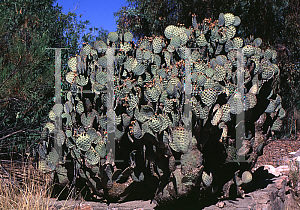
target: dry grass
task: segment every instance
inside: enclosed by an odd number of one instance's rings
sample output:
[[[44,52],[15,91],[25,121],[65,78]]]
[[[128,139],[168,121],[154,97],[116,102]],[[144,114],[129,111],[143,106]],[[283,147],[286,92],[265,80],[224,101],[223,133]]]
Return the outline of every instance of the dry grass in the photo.
[[[49,203],[51,185],[50,176],[41,173],[37,170],[30,164],[26,163],[21,164],[17,164],[10,162],[12,163],[0,163],[0,173],[1,177],[0,182],[0,209],[7,210],[5,209],[40,210],[50,210]]]

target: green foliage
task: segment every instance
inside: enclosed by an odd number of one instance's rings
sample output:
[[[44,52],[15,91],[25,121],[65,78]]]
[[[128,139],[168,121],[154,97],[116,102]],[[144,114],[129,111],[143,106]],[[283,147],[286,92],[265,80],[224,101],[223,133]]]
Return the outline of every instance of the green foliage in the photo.
[[[0,1],[0,92],[0,136],[2,153],[14,149],[18,152],[24,151],[24,149],[32,144],[41,133],[40,124],[44,124],[47,120],[49,111],[53,106],[54,88],[54,50],[45,48],[71,48],[68,50],[62,50],[62,75],[64,76],[67,68],[65,64],[69,56],[78,53],[78,45],[83,41],[90,42],[107,37],[107,32],[102,29],[91,28],[89,34],[84,34],[89,21],[77,21],[77,17],[75,13],[64,14],[58,5],[55,6],[53,0],[48,0],[36,1],[30,0],[24,1],[18,0],[14,1],[10,0]],[[64,90],[69,87],[64,80],[61,88]]]
[[[276,35],[280,35],[283,31],[283,27],[285,24],[285,17],[288,13],[289,1],[272,0],[268,1],[261,1],[257,0],[253,1],[237,0],[227,0],[223,1],[219,0],[215,1],[210,0],[206,1],[201,0],[197,1],[190,0],[182,1],[171,1],[163,0],[157,1],[149,0],[145,1],[133,0],[128,0],[129,5],[120,9],[115,15],[117,19],[117,23],[120,30],[131,30],[136,37],[156,35],[161,35],[167,25],[176,25],[180,23],[188,26],[192,25],[190,14],[197,14],[196,20],[200,21],[206,18],[218,19],[220,13],[233,13],[238,16],[243,20],[247,20],[247,22],[242,23],[239,32],[242,37],[249,37],[249,35],[253,35],[256,37],[261,37],[268,42],[269,40],[273,41],[277,38]]]
[[[53,102],[50,100],[53,84],[53,71],[49,68],[53,65],[53,60],[49,59],[49,55],[45,48],[49,43],[54,42],[54,33],[52,37],[47,30],[50,28],[49,22],[54,22],[54,16],[41,12],[41,7],[55,14],[55,10],[51,7],[52,1],[44,1],[34,6],[28,2],[24,3],[20,1],[18,2],[5,1],[0,3],[1,13],[0,25],[1,47],[0,53],[1,61],[0,90],[1,102],[1,116],[9,121],[1,122],[1,139],[11,134],[18,134],[17,136],[25,138],[22,142],[13,142],[19,145],[26,146],[28,140],[32,142],[39,131],[39,124],[46,120],[41,116],[45,116],[49,110],[49,105]],[[5,146],[6,141],[2,141],[1,147]],[[8,148],[12,147],[5,147],[4,152]],[[25,133],[25,130],[32,130]],[[16,138],[20,141],[22,138]],[[5,140],[13,140],[10,138]]]

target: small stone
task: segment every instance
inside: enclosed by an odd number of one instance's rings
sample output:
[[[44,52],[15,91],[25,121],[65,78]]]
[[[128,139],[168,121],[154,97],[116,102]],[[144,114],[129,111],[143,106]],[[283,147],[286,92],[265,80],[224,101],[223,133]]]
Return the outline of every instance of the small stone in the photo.
[[[75,210],[93,210],[92,206],[89,204],[83,204],[81,203],[77,205],[76,206],[74,209]]]
[[[216,205],[217,207],[222,208],[226,205],[225,204],[223,201],[219,201]]]

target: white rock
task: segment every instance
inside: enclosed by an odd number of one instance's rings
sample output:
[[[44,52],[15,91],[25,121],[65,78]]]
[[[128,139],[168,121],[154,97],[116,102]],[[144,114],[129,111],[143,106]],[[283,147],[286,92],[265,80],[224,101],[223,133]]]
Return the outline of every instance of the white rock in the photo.
[[[289,170],[289,167],[286,165],[280,166],[276,168],[274,166],[270,165],[264,165],[264,170],[268,170],[269,173],[272,174],[277,177],[281,175],[287,174]]]
[[[291,152],[288,154],[293,155],[295,156],[293,157],[299,157],[300,155],[300,149],[299,149],[295,152]]]

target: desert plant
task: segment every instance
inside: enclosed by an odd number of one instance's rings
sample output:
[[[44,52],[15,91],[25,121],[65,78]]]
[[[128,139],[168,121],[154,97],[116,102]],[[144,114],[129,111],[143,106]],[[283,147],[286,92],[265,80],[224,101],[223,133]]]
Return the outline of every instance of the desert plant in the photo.
[[[294,199],[299,201],[300,194],[299,175],[300,171],[299,170],[299,161],[296,159],[291,159],[289,162],[289,171],[288,176],[289,184],[290,188],[289,191],[292,195]]]
[[[236,36],[236,28],[241,22],[240,18],[230,13],[221,13],[217,21],[206,20],[199,24],[193,17],[193,27],[187,28],[181,25],[177,26],[170,25],[165,28],[164,37],[158,36],[141,38],[137,46],[132,42],[133,35],[129,32],[122,34],[114,32],[109,33],[107,41],[95,41],[92,46],[86,43],[82,48],[79,55],[69,58],[68,65],[71,71],[66,74],[66,81],[71,84],[71,89],[66,95],[64,103],[55,105],[49,114],[50,121],[44,126],[40,144],[35,148],[33,153],[39,160],[39,167],[42,171],[52,173],[55,180],[62,185],[71,184],[70,190],[78,193],[83,186],[88,186],[87,194],[100,196],[104,199],[123,200],[133,192],[145,192],[140,196],[151,196],[159,203],[167,203],[189,194],[196,187],[201,196],[207,192],[216,193],[228,198],[230,189],[235,185],[238,195],[243,196],[243,183],[249,183],[253,179],[250,172],[256,162],[258,156],[262,154],[265,143],[271,130],[276,131],[280,129],[285,112],[281,105],[281,97],[272,91],[271,84],[280,71],[275,63],[277,52],[271,49],[260,49],[261,39],[252,37],[244,39]],[[109,137],[113,130],[116,147],[115,158],[125,162],[115,162],[110,150],[106,151],[106,146],[111,144]],[[62,129],[56,127],[54,123],[57,117],[62,117]],[[109,87],[114,87],[114,97],[108,94],[112,91]]]

